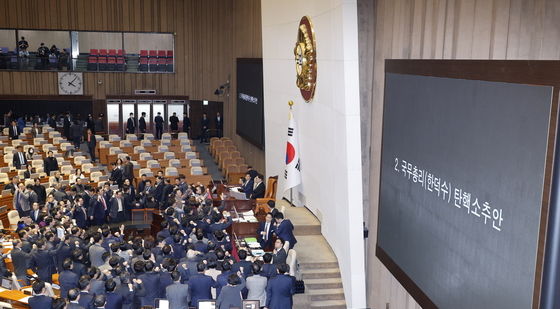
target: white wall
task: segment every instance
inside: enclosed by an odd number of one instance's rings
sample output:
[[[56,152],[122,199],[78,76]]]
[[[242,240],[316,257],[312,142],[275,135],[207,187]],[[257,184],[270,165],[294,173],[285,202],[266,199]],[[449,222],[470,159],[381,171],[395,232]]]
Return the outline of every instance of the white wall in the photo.
[[[322,232],[337,256],[342,276],[348,308],[366,308],[365,290],[364,245],[362,234],[362,186],[359,102],[359,92],[357,14],[356,0],[308,0],[304,1],[290,0],[262,0],[264,87],[266,150],[266,169],[268,175],[279,175],[279,198],[284,184],[283,177],[289,100],[294,100],[294,114],[298,123],[303,184],[299,190],[303,196],[301,200],[322,222]],[[318,78],[315,99],[310,103],[304,103],[295,84],[295,68],[293,50],[300,18],[305,15],[310,16],[314,26],[317,42]]]

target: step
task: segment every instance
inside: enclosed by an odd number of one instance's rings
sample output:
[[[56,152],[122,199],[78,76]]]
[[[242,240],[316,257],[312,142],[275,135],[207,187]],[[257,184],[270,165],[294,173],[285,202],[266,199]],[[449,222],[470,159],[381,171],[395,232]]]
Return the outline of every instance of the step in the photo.
[[[309,263],[303,262],[299,262],[300,269],[307,269],[305,270],[316,269],[335,268],[339,267],[337,262],[307,262]]]
[[[321,235],[321,226],[319,225],[296,225],[294,228],[294,235],[297,236],[316,235]]]
[[[308,295],[311,302],[315,301],[334,300],[344,300],[344,292],[342,288],[338,288],[334,289],[324,289],[310,290],[306,291],[307,296]]]
[[[341,278],[329,278],[325,279],[309,279],[304,281],[306,289],[306,291],[316,289],[330,289],[341,288],[343,287]]]
[[[309,308],[313,308],[332,309],[346,309],[346,302],[343,300],[326,300],[324,301],[314,301],[309,304]]]
[[[303,280],[310,279],[318,279],[335,278],[339,278],[340,276],[340,272],[338,268],[325,268],[327,269],[311,270],[301,270]]]

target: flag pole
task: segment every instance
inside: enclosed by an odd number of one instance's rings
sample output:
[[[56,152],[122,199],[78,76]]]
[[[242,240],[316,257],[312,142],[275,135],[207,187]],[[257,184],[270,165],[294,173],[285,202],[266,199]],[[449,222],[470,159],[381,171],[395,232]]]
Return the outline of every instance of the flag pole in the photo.
[[[293,189],[291,186],[290,191],[290,205],[293,207],[294,206],[293,201],[293,195],[292,191]],[[291,99],[288,103],[290,110],[290,120],[292,116],[292,114],[291,113],[293,105],[294,105],[294,103]]]

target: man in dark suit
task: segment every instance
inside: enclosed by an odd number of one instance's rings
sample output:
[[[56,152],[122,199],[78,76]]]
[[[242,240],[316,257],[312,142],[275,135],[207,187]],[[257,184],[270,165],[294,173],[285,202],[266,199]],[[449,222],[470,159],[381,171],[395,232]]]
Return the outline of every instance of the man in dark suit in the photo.
[[[96,161],[95,151],[96,145],[96,138],[91,129],[88,129],[87,131],[86,142],[88,147],[88,151],[91,157],[91,161],[94,162]]]
[[[269,247],[272,243],[272,236],[275,229],[274,223],[273,221],[273,217],[271,213],[267,213],[265,218],[265,222],[260,222],[257,231],[257,238],[260,244],[263,249]]]
[[[190,276],[189,281],[188,280],[191,296],[191,305],[198,308],[198,301],[206,299],[212,299],[211,288],[217,288],[218,285],[214,279],[208,275],[204,275],[205,267],[206,269],[204,262],[199,262],[196,267],[198,273],[194,275]]]
[[[187,114],[188,113],[183,113],[183,132],[186,132],[189,136],[190,138],[190,130],[191,124],[190,119]]]
[[[74,122],[70,128],[71,134],[75,149],[78,150],[80,149],[80,145],[83,137],[83,127],[79,121],[78,120],[74,120]]]
[[[278,275],[270,279],[269,280],[266,289],[267,294],[265,307],[269,309],[288,309],[292,308],[293,302],[292,296],[295,292],[295,278],[285,274],[289,271],[289,266],[286,264],[281,264],[276,267],[278,267]]]
[[[142,135],[143,134],[146,132],[146,119],[145,121],[146,113],[144,112],[142,112],[138,122],[139,131]]]
[[[37,194],[39,204],[45,204],[46,198],[46,190],[44,186],[42,185],[41,185],[39,177],[34,179],[33,191]]]
[[[90,280],[89,276],[84,276],[80,278],[78,285],[79,285],[80,293],[78,302],[80,306],[81,306],[86,309],[94,308],[93,307],[93,301],[95,296],[93,293],[89,293],[89,286]]]
[[[130,160],[130,156],[126,156],[126,159],[122,169],[123,169],[122,175],[123,181],[126,179],[130,180],[131,185],[133,182],[134,177],[133,170],[133,165]]]
[[[13,166],[14,166],[19,170],[25,168],[25,165],[27,165],[27,158],[26,160],[25,155],[23,152],[23,147],[21,146],[17,146],[16,149],[17,151],[14,153],[13,158]]]
[[[158,112],[156,117],[154,119],[156,130],[155,138],[157,139],[161,139],[163,129],[163,125],[164,121],[163,117],[162,117],[160,112]]]
[[[72,138],[71,137],[70,134],[71,120],[70,113],[66,113],[66,114],[63,119],[63,126],[64,136],[68,139]]]
[[[179,119],[174,111],[172,115],[169,119],[170,125],[170,130],[173,132],[177,132],[178,130],[178,125]]]
[[[85,308],[79,304],[78,298],[80,295],[80,293],[78,289],[72,289],[68,291],[68,300],[69,302],[67,306],[66,305],[66,309],[88,309],[90,308]]]
[[[287,257],[287,253],[285,249],[284,250],[284,245],[285,243],[283,239],[279,238],[277,238],[274,245],[273,256],[273,263],[276,265],[282,264],[286,263]]]
[[[277,274],[277,269],[276,265],[272,263],[273,257],[271,253],[266,253],[263,255],[263,259],[264,265],[263,263],[261,274],[269,279],[276,276]]]
[[[223,135],[223,118],[219,112],[216,113],[215,123],[218,137],[221,138]]]
[[[122,186],[123,179],[122,174],[122,170],[119,168],[115,162],[111,163],[112,170],[111,170],[109,179],[120,186],[121,184]]]
[[[206,113],[203,113],[201,121],[201,134],[200,141],[201,143],[208,142],[209,126],[209,120]]]
[[[43,161],[44,166],[44,170],[48,177],[49,175],[50,177],[50,172],[59,170],[58,162],[54,156],[52,151],[49,150],[47,154],[47,156]]]
[[[293,249],[294,245],[298,242],[297,241],[293,233],[294,226],[293,225],[290,220],[284,219],[284,217],[283,213],[279,212],[278,212],[275,217],[275,218],[277,224],[275,232],[276,235],[283,240],[289,242],[289,249]]]
[[[31,263],[31,267],[37,275],[41,281],[52,283],[52,274],[56,273],[56,267],[54,261],[55,255],[57,248],[46,249],[46,243],[42,240],[38,240],[35,245],[36,248],[32,250],[31,255],[32,256]]]
[[[51,128],[56,129],[56,117],[53,113],[53,115],[49,115],[51,116],[47,119],[48,126],[49,125]]]
[[[42,132],[37,123],[34,123],[32,129],[31,134],[32,132],[32,137],[35,138],[39,136]]]
[[[27,277],[27,270],[30,265],[32,257],[30,253],[23,250],[22,245],[22,240],[13,240],[14,249],[11,252],[11,256],[15,275],[16,275],[17,279],[25,285],[29,284]]]
[[[106,300],[105,309],[122,309],[124,298],[123,300],[123,296],[115,292],[115,290],[117,286],[116,282],[112,279],[108,279],[105,283],[106,295]]]
[[[244,183],[243,183],[241,188],[242,190],[245,194],[248,199],[250,198],[253,191],[254,182],[249,173],[248,172],[245,176],[245,178]]]
[[[30,213],[30,216],[33,222],[38,223],[42,221],[45,215],[45,213],[42,213],[39,206],[38,202],[36,202],[32,204],[32,209]]]
[[[250,197],[251,199],[264,198],[265,192],[265,185],[263,181],[263,175],[259,174],[260,175],[255,176],[254,180],[253,191]]]
[[[83,197],[79,197],[76,201],[72,215],[78,227],[83,229],[87,228],[88,224],[87,217],[86,209],[83,207],[84,203]]]
[[[97,192],[97,189],[93,189],[94,191],[94,197],[90,198],[88,210],[88,214],[90,221],[92,225],[101,225],[105,223],[105,214],[107,209],[107,205],[102,195]]]
[[[46,291],[45,283],[41,281],[37,281],[33,284],[32,289],[34,293],[34,296],[28,299],[28,304],[31,309],[44,309],[51,308],[53,299],[51,297],[44,295]]]
[[[146,295],[140,298],[141,304],[143,306],[152,306],[154,303],[156,297],[157,299],[160,289],[159,287],[160,283],[159,274],[154,272],[153,271],[154,265],[152,261],[147,261],[145,264],[145,268],[146,272],[138,276],[138,277],[142,282],[146,291]]]
[[[166,287],[165,292],[165,297],[169,302],[169,307],[176,309],[189,309],[189,303],[191,298],[188,284],[181,284],[181,276],[178,271],[174,271],[171,273],[171,277],[174,283]]]
[[[126,133],[129,134],[134,134],[135,132],[136,127],[136,123],[134,118],[134,114],[132,113],[130,113],[127,122],[127,127]]]
[[[18,139],[21,132],[20,132],[18,127],[16,121],[12,121],[10,126],[9,127],[9,135],[10,139]]]
[[[232,272],[237,273],[235,272],[242,271],[244,277],[247,277],[252,274],[252,262],[246,260],[247,256],[247,251],[246,251],[242,249],[238,251],[238,256],[240,260],[232,266]]]
[[[69,290],[78,288],[79,276],[72,271],[73,261],[69,258],[68,258],[63,261],[63,270],[59,274],[59,276],[60,296],[66,298]]]
[[[122,191],[117,191],[114,197],[110,200],[109,205],[109,215],[113,223],[114,222],[121,222],[125,220],[125,213],[126,209],[125,202]]]

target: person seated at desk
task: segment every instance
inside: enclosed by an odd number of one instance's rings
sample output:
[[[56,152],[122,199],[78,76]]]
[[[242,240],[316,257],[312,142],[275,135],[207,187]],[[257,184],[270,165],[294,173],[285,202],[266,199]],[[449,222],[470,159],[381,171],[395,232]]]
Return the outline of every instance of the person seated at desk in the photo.
[[[49,186],[52,187],[53,187],[59,184],[63,181],[63,177],[61,175],[59,171],[56,171],[54,176],[50,176],[49,179]]]
[[[35,168],[30,165],[27,165],[24,174],[24,179],[30,179],[32,174],[36,173],[36,172]]]
[[[29,298],[28,303],[31,309],[44,309],[51,308],[53,300],[53,298],[45,295],[46,291],[45,283],[42,281],[37,281],[32,285],[33,297]]]
[[[246,196],[246,198],[250,198],[253,191],[254,182],[249,173],[248,172],[245,176],[244,180],[241,185],[240,192],[244,192]]]
[[[263,175],[259,174],[260,175],[255,176],[254,180],[253,191],[250,196],[250,199],[264,198],[266,187],[265,189],[265,185],[262,180],[263,180]]]

